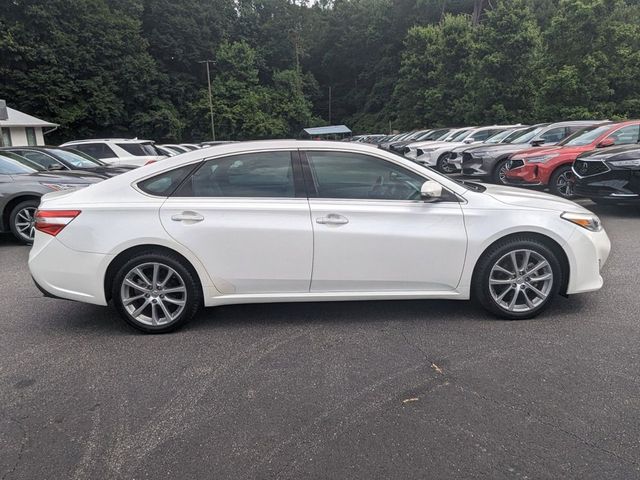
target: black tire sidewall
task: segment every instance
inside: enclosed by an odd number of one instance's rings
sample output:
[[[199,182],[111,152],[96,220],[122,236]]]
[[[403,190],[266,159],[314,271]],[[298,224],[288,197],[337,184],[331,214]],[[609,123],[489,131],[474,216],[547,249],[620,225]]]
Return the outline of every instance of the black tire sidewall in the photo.
[[[40,203],[40,200],[26,200],[21,202],[13,208],[10,214],[9,220],[9,224],[11,232],[17,240],[24,244],[29,245],[33,243],[33,240],[28,240],[23,237],[18,231],[15,225],[16,218],[19,211],[23,209],[28,207],[32,207],[37,209]]]
[[[501,318],[511,320],[529,319],[535,317],[547,308],[558,294],[563,281],[563,271],[558,256],[551,247],[539,240],[523,236],[521,237],[514,237],[498,243],[489,248],[480,259],[474,273],[472,292],[473,298],[481,304],[485,309]],[[542,304],[529,312],[511,312],[496,304],[491,295],[489,287],[489,275],[494,264],[503,256],[509,252],[518,249],[530,249],[542,255],[550,264],[553,274],[554,282],[548,296]]]
[[[187,267],[182,259],[176,255],[162,252],[150,252],[135,255],[126,261],[118,270],[114,277],[111,289],[112,300],[121,317],[131,326],[140,331],[147,333],[165,333],[173,331],[181,327],[193,317],[201,307],[203,295],[201,287],[198,281],[196,272],[191,268]],[[130,316],[123,304],[120,295],[121,285],[126,275],[137,265],[151,262],[156,262],[164,264],[174,269],[182,278],[185,284],[187,292],[187,297],[185,308],[178,318],[169,324],[158,326],[152,326],[140,323]]]

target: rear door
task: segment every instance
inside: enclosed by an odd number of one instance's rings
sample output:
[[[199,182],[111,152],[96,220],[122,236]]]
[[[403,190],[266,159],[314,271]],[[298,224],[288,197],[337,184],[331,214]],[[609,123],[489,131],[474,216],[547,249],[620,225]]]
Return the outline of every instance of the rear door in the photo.
[[[375,156],[358,153],[331,151],[306,151],[303,165],[308,188],[313,197],[309,199],[314,231],[314,258],[311,292],[327,292],[452,291],[457,287],[463,267],[467,243],[467,238],[460,203],[454,194],[445,190],[442,202],[428,203],[420,199],[420,189],[426,178],[397,164]]]
[[[160,214],[162,224],[171,237],[191,250],[205,266],[219,291],[226,294],[268,294],[309,292],[313,254],[313,238],[308,201],[305,194],[298,153],[289,151],[268,151],[215,158],[204,162],[161,207]]]

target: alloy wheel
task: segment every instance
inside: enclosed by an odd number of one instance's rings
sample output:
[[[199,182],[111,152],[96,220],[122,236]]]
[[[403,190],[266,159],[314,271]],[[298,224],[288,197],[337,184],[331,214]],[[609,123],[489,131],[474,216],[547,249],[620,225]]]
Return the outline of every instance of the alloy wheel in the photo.
[[[517,249],[503,255],[492,267],[489,277],[489,288],[492,299],[500,307],[510,312],[523,313],[530,312],[544,303],[552,290],[554,278],[551,265],[545,257],[536,251],[528,249]]]
[[[33,241],[35,234],[35,213],[38,208],[29,206],[18,211],[15,217],[14,225],[19,235],[30,242]]]
[[[507,163],[505,163],[499,167],[498,175],[499,181],[502,184],[506,184],[506,173],[509,169]]]
[[[570,181],[571,177],[571,171],[567,171],[562,173],[558,177],[556,181],[556,189],[562,196],[567,197],[573,197],[573,189],[572,185]]]
[[[125,276],[120,289],[120,295],[123,306],[127,312],[135,321],[147,326],[160,326],[169,324],[177,319],[185,308],[187,297],[187,290],[184,279],[172,268],[162,263],[156,262],[148,262],[133,267]]]

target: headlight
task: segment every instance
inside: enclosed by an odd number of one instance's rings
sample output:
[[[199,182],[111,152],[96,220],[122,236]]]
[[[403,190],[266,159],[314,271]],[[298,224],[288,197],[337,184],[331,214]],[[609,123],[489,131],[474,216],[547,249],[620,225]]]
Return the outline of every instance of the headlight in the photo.
[[[525,161],[529,163],[543,163],[548,161],[549,160],[558,156],[558,154],[549,154],[547,155],[536,156],[525,158],[524,159]]]
[[[80,188],[88,186],[87,184],[77,184],[55,183],[48,183],[40,182],[40,184],[51,189],[55,191],[63,190],[67,190],[76,188]]]
[[[625,160],[611,161],[607,163],[609,163],[614,166],[621,167],[640,167],[640,159],[634,159],[632,160]]]
[[[575,224],[588,230],[593,232],[597,232],[602,230],[602,224],[599,218],[595,214],[587,213],[583,213],[563,212],[560,217]]]

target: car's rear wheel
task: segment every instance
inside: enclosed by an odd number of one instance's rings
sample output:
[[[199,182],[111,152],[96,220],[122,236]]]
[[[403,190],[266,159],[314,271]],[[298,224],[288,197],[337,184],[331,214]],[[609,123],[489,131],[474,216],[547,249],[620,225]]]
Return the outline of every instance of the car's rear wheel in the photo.
[[[523,236],[509,239],[492,246],[479,261],[474,276],[474,296],[484,308],[502,318],[514,320],[532,318],[547,308],[559,291],[563,274],[560,262],[556,253],[543,242],[537,239]]]
[[[446,174],[451,174],[456,172],[456,167],[450,163],[449,163],[448,159],[449,153],[447,152],[439,157],[437,161],[436,167],[439,172]]]
[[[550,178],[549,187],[551,193],[566,198],[573,198],[575,195],[573,189],[573,185],[571,181],[573,174],[570,166],[566,165],[556,169]]]
[[[507,185],[506,174],[508,170],[508,161],[509,160],[505,159],[498,162],[495,167],[492,175],[492,179],[493,183],[501,185]]]
[[[161,252],[151,252],[137,255],[124,263],[115,275],[112,287],[112,298],[117,309],[125,321],[138,330],[149,333],[162,333],[174,330],[186,323],[196,314],[202,304],[202,292],[195,273],[177,255]]]
[[[27,200],[20,203],[14,207],[10,214],[9,220],[11,232],[21,242],[25,244],[29,244],[33,243],[35,232],[35,213],[39,204],[39,200]]]

